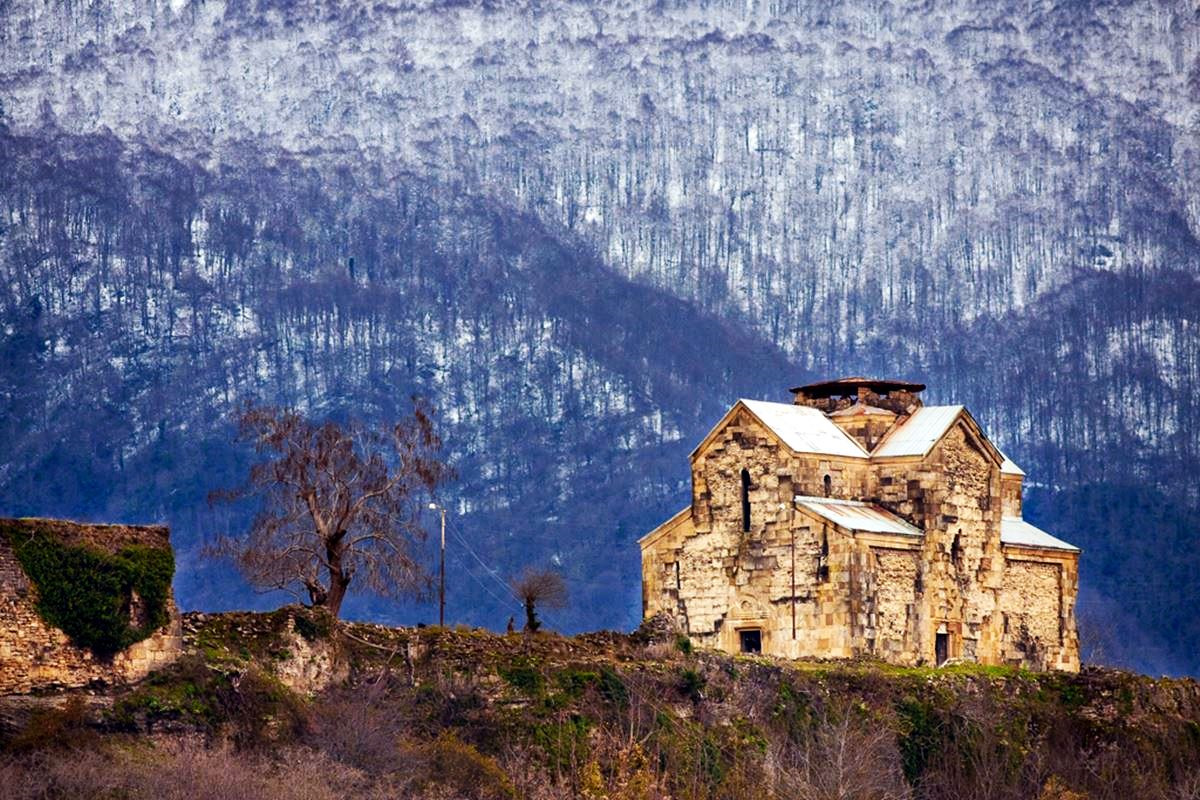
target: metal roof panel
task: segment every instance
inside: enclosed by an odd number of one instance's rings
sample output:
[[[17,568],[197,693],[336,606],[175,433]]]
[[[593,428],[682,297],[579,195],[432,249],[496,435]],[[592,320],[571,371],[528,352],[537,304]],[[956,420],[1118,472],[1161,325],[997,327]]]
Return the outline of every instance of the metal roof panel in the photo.
[[[894,514],[878,506],[858,501],[840,500],[799,495],[795,497],[795,502],[800,506],[846,529],[857,531],[894,534],[921,537],[922,531]]]
[[[1055,537],[1018,517],[1004,517],[1001,521],[1001,545],[1007,545],[1049,549],[1055,549],[1079,552],[1079,548]]]
[[[871,457],[924,456],[942,437],[964,410],[963,405],[949,405],[947,406],[925,406],[920,408],[897,428],[890,432],[873,452]]]
[[[868,458],[868,454],[859,444],[818,409],[806,406],[743,399],[739,401],[743,404],[765,425],[770,428],[793,452],[859,458]]]

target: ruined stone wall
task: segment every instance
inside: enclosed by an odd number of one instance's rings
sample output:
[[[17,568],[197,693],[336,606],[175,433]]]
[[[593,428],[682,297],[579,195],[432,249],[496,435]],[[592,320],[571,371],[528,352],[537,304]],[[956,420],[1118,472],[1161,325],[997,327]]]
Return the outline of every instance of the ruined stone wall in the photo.
[[[866,548],[870,569],[862,590],[866,615],[862,639],[864,653],[899,664],[915,664],[918,657],[918,610],[920,566],[920,552],[915,549],[909,550],[879,546],[869,546]]]
[[[895,415],[885,414],[865,414],[859,415],[834,417],[833,422],[848,435],[855,439],[867,452],[871,452],[894,426],[896,421]]]
[[[173,662],[181,652],[182,644],[179,616],[172,601],[168,601],[169,623],[146,640],[137,643],[107,660],[98,658],[89,650],[72,645],[66,634],[44,622],[36,610],[36,589],[27,578],[10,544],[0,536],[0,694],[22,694],[41,689],[64,687],[78,687],[96,683],[112,684],[137,680],[154,670]]]
[[[1079,670],[1078,641],[1074,612],[1078,575],[1076,554],[1044,550],[1008,547],[1006,552],[1003,589],[1001,598],[1002,636],[1000,648],[1003,661],[1010,664],[1039,669]]]
[[[894,390],[881,395],[864,387],[853,394],[843,394],[820,397],[810,397],[802,392],[797,392],[792,400],[794,404],[816,408],[827,414],[831,414],[858,404],[863,404],[892,411],[897,414],[909,413],[923,405],[918,393],[901,390]]]
[[[660,528],[648,535],[642,545],[642,584],[643,618],[647,619],[659,613],[667,613],[681,630],[686,628],[686,621],[680,598],[680,557],[682,544],[694,531],[691,522],[690,508],[666,522]]]

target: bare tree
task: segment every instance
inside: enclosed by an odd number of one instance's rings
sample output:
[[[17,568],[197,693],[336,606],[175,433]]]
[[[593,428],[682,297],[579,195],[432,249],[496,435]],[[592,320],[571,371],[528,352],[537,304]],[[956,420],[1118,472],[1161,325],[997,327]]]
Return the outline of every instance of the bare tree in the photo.
[[[441,441],[435,432],[430,408],[417,401],[410,416],[391,426],[372,427],[360,421],[314,423],[292,409],[246,406],[238,416],[239,439],[253,441],[256,452],[266,458],[252,467],[247,482],[239,488],[211,493],[210,502],[261,496],[262,507],[244,536],[222,536],[209,552],[232,559],[252,584],[260,588],[303,590],[314,607],[323,607],[336,617],[352,581],[375,593],[386,596],[417,594],[428,585],[428,575],[416,559],[413,546],[426,538],[419,517],[420,501],[451,474],[440,455]]]
[[[773,776],[782,794],[800,800],[910,800],[912,793],[905,780],[895,734],[885,726],[867,719],[848,700],[834,708],[827,708],[815,719],[816,725],[798,746],[786,741],[775,747]]]
[[[552,569],[527,568],[521,575],[511,581],[511,588],[524,605],[526,617],[525,631],[535,632],[542,626],[536,615],[536,607],[556,609],[565,607],[567,600],[567,589],[565,581],[560,573]]]

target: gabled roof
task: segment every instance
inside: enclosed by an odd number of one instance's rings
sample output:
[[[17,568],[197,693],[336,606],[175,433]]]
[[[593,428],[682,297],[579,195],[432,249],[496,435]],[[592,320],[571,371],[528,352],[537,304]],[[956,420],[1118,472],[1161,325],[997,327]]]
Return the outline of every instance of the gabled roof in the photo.
[[[1005,454],[1001,451],[1002,458],[1004,459],[1000,470],[1002,474],[1007,475],[1019,476],[1023,477],[1026,473],[1014,462]]]
[[[1001,521],[1001,545],[1047,549],[1055,549],[1075,552],[1079,552],[1079,548],[1055,537],[1018,517],[1004,517]]]
[[[886,533],[918,537],[922,536],[922,531],[896,515],[880,507],[865,502],[799,495],[794,498],[796,505],[848,530],[878,533]]]
[[[790,404],[750,400],[739,400],[746,408],[795,452],[846,457],[867,458],[868,454],[860,445],[822,412],[815,408]]]
[[[1005,459],[1004,455],[990,442],[970,413],[961,405],[927,406],[918,409],[909,417],[891,430],[871,454],[871,458],[914,457],[924,457],[938,443],[960,419],[967,424],[970,436],[986,454],[997,464],[1001,464]]]
[[[646,534],[639,538],[638,542],[642,550],[646,548],[663,535],[671,531],[678,525],[686,521],[690,521],[691,517],[692,506],[690,504],[675,514]]]
[[[790,404],[740,399],[735,404],[710,431],[692,452],[693,456],[719,431],[726,425],[739,408],[744,408],[787,447],[797,453],[824,455],[847,458],[867,459],[869,455],[859,444],[818,409]]]
[[[923,456],[942,438],[965,409],[963,405],[948,405],[946,406],[925,406],[918,409],[906,420],[888,434],[871,455],[875,457]]]

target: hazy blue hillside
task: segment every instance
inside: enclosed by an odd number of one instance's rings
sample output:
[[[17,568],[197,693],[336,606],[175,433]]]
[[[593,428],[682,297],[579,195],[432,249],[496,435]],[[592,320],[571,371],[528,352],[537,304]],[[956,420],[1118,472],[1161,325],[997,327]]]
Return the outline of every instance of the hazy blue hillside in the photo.
[[[442,408],[459,471],[460,533],[502,573],[530,560],[558,559],[573,579],[573,626],[631,626],[638,614],[636,536],[686,502],[686,453],[736,395],[782,398],[796,380],[864,372],[927,380],[931,400],[965,402],[1031,476],[1030,517],[1084,547],[1082,614],[1097,618],[1106,656],[1150,670],[1199,671],[1200,632],[1191,577],[1200,558],[1200,20],[1187,3],[1044,3],[382,3],[359,9],[316,3],[9,3],[0,10],[0,332],[0,511],[168,518],[189,553],[203,532],[229,524],[201,502],[208,488],[231,481],[245,455],[229,447],[224,413],[243,394],[300,404],[316,413],[396,414],[415,390]],[[500,585],[459,548],[454,614],[501,626]],[[246,603],[224,570],[209,569],[178,587],[189,605]],[[407,619],[419,611],[374,608]]]
[[[348,413],[386,419],[406,412],[412,393],[435,399],[461,479],[450,493],[473,545],[506,570],[554,557],[578,580],[576,622],[586,625],[630,625],[640,603],[635,535],[685,497],[686,458],[696,429],[722,413],[720,396],[768,392],[789,369],[776,349],[656,289],[629,284],[580,247],[526,215],[412,176],[381,177],[365,188],[349,170],[331,182],[292,163],[226,165],[219,176],[109,137],[68,137],[43,129],[36,138],[0,138],[5,229],[0,437],[5,443],[2,504],[16,513],[68,513],[102,518],[169,518],[187,550],[231,521],[204,508],[208,490],[237,481],[245,454],[234,450],[227,416],[242,396],[295,404],[315,415]],[[191,580],[184,574],[179,592],[185,605],[236,605],[247,601],[222,573]],[[461,577],[455,610],[477,621],[503,625],[507,612],[469,607],[501,587],[489,578],[463,598]]]

